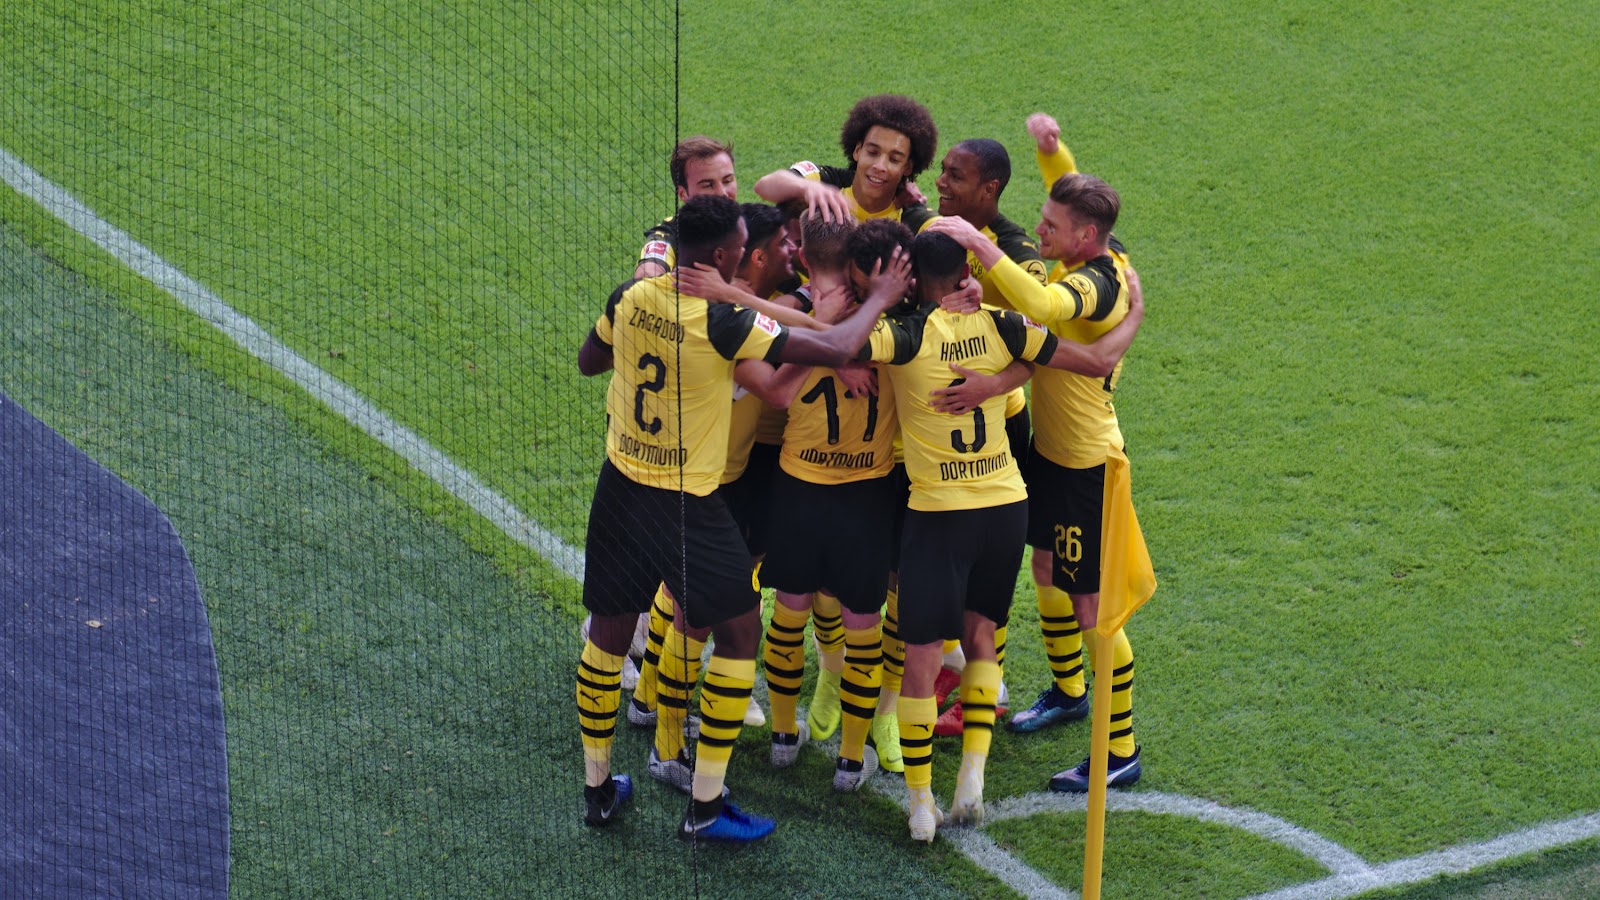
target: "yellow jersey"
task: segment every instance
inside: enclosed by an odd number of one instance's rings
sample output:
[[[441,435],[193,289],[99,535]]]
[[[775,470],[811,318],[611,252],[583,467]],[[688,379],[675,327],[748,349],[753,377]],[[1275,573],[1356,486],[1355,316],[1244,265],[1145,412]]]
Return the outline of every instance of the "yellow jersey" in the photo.
[[[607,396],[607,454],[620,472],[641,485],[705,496],[716,490],[727,463],[735,360],[760,357],[775,365],[789,332],[782,325],[752,310],[677,293],[670,274],[625,282],[613,292],[593,330],[597,340],[613,349],[613,370]]]
[[[876,327],[864,352],[872,361],[894,365],[891,378],[911,489],[909,507],[920,512],[988,508],[1026,499],[1026,490],[1004,428],[1005,396],[992,397],[967,414],[955,415],[935,411],[929,402],[932,390],[953,384],[952,361],[983,374],[995,374],[1017,359],[1029,361],[1048,360],[1054,353],[1058,338],[1013,312],[995,310],[966,315],[944,311],[935,304],[926,304],[907,316],[883,319]]]

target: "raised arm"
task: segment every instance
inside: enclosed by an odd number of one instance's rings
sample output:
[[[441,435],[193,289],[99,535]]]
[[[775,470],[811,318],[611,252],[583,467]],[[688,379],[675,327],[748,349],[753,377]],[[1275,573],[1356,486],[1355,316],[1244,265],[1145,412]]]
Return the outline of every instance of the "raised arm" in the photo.
[[[1060,139],[1061,129],[1055,119],[1043,112],[1031,114],[1026,121],[1026,127],[1036,144],[1036,156],[1042,178],[1047,190],[1063,175],[1077,172],[1076,162],[1070,151]]]

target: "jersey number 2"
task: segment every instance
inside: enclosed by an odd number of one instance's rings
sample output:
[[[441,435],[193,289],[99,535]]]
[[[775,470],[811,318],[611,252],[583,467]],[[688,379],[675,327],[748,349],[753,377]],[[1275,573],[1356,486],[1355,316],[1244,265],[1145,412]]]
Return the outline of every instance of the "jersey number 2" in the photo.
[[[649,380],[640,382],[635,391],[634,416],[637,425],[647,433],[653,435],[657,434],[662,426],[662,420],[657,416],[646,422],[644,416],[645,395],[647,391],[653,393],[658,392],[664,387],[666,378],[666,365],[663,360],[652,354],[643,354],[638,365],[639,370],[654,369],[654,374]]]

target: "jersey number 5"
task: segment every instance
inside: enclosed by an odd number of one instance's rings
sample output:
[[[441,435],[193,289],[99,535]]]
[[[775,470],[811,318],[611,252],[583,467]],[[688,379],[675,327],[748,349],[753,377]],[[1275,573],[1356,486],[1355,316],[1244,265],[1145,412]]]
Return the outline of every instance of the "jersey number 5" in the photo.
[[[976,453],[982,450],[986,443],[986,423],[982,406],[972,408],[974,420],[974,430],[972,442],[966,442],[960,428],[951,430],[951,440],[953,449],[957,452],[964,453]],[[949,387],[956,387],[964,382],[965,378],[957,378],[950,383]]]
[[[646,422],[644,416],[645,395],[647,391],[653,393],[658,392],[664,387],[666,378],[666,365],[663,360],[652,354],[644,354],[640,359],[638,366],[639,370],[654,369],[654,374],[650,379],[639,383],[635,391],[634,416],[636,424],[647,433],[653,435],[657,434],[662,426],[662,420],[657,416]]]

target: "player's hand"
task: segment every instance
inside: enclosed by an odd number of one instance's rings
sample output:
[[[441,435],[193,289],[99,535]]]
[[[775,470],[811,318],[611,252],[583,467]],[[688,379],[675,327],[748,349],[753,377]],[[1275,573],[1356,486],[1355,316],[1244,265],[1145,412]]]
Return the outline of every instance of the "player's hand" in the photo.
[[[806,203],[813,215],[818,215],[825,221],[832,223],[846,223],[852,221],[854,216],[849,199],[837,188],[826,184],[807,180],[804,197]]]
[[[835,369],[836,374],[847,390],[847,396],[855,397],[866,396],[877,396],[879,391],[876,368],[862,362],[851,362]]]
[[[737,302],[738,292],[733,290],[733,286],[723,278],[721,272],[714,267],[703,263],[696,263],[690,268],[679,266],[675,271],[675,281],[681,294],[702,298],[712,302],[729,303]]]
[[[939,304],[942,309],[955,313],[964,314],[977,313],[981,308],[983,289],[981,283],[976,279],[969,277],[964,280],[957,290],[940,298]]]
[[[941,216],[928,224],[924,230],[943,233],[955,240],[965,249],[972,250],[984,243],[989,243],[987,238],[966,219],[956,216]]]
[[[986,400],[1000,393],[998,375],[985,375],[951,362],[949,368],[962,379],[956,384],[930,391],[930,404],[935,411],[957,415],[962,415],[981,405]]]
[[[909,254],[897,246],[888,260],[875,263],[869,279],[869,295],[866,305],[875,306],[876,312],[882,312],[904,298],[911,283],[911,268]]]
[[[903,209],[907,207],[926,203],[926,197],[917,185],[909,179],[903,179],[897,191],[895,198],[895,205]]]
[[[1035,140],[1038,151],[1047,155],[1052,155],[1058,151],[1061,128],[1054,118],[1042,112],[1031,114],[1026,121],[1026,129]]]
[[[812,311],[815,319],[830,326],[842,320],[855,300],[853,290],[847,285],[839,284],[814,294]]]
[[[1142,291],[1142,286],[1137,272],[1131,265],[1124,268],[1124,272],[1128,285],[1130,304],[1128,316],[1136,316],[1142,320],[1145,313]]]

